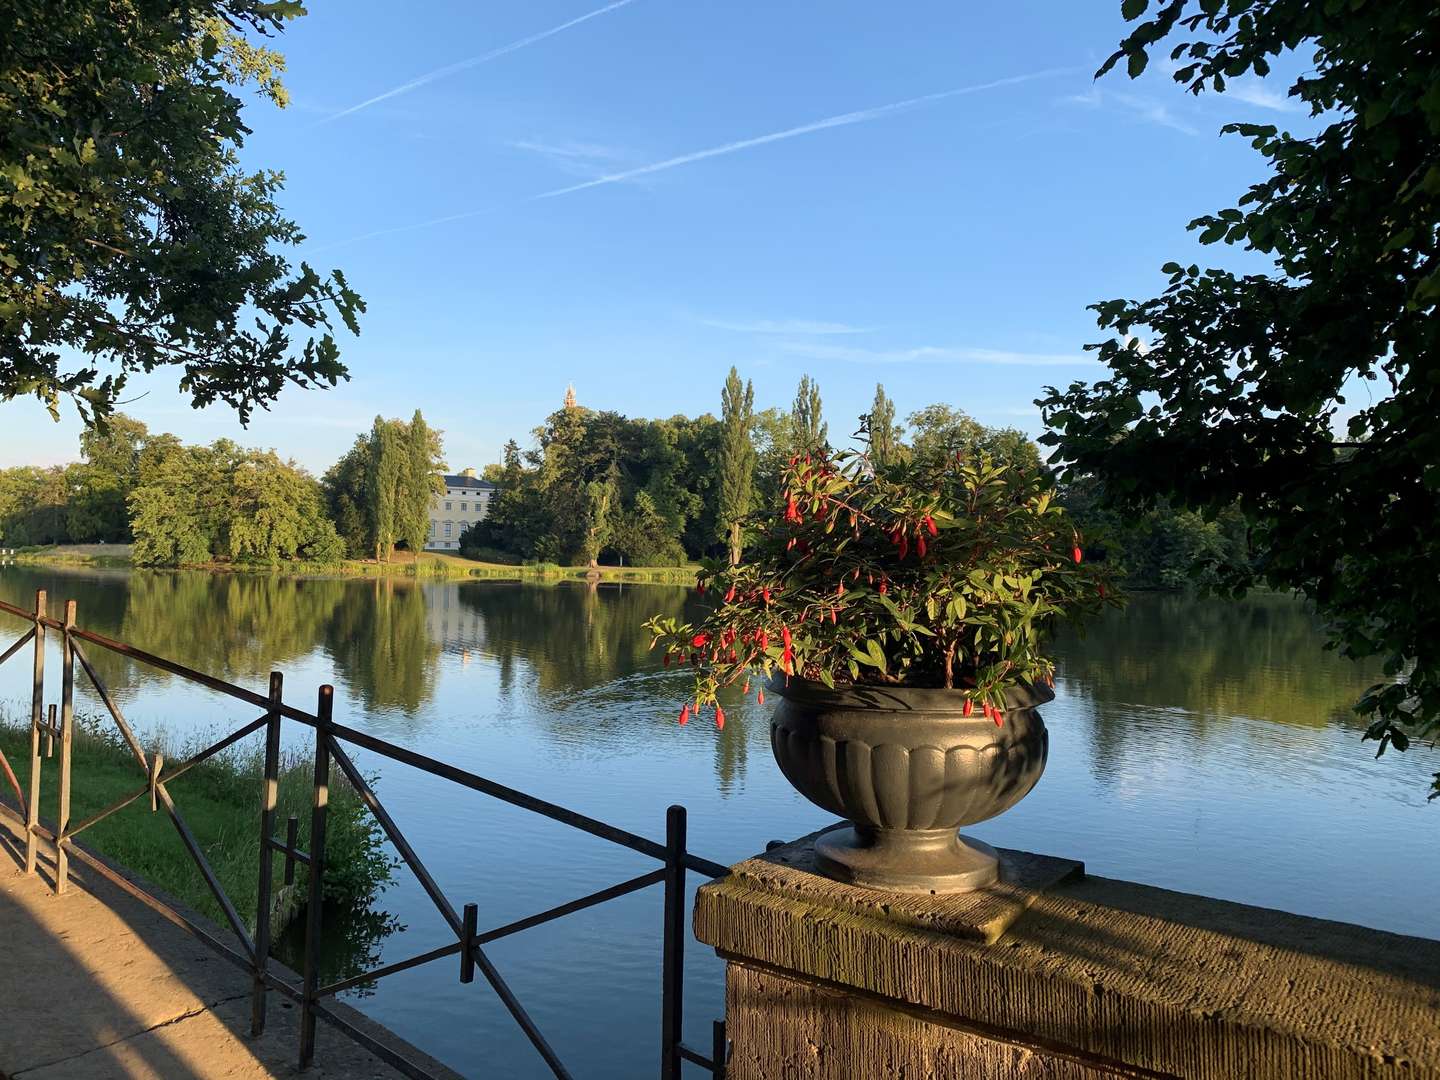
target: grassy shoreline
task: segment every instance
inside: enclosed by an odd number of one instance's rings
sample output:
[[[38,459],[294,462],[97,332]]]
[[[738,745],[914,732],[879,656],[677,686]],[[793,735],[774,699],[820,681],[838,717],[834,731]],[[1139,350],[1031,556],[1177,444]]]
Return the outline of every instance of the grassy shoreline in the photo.
[[[402,551],[390,562],[350,559],[337,564],[290,562],[273,567],[225,563],[207,563],[179,568],[216,573],[273,574],[282,576],[312,578],[409,577],[427,580],[457,580],[472,579],[547,582],[582,580],[634,584],[693,585],[698,566],[665,567],[561,566],[547,562],[517,565],[483,562],[448,554],[428,552],[415,559]],[[128,545],[56,545],[17,549],[11,558],[18,563],[132,568]]]
[[[222,886],[251,932],[255,928],[260,851],[258,836],[262,769],[260,749],[223,751],[166,785]],[[151,812],[145,796],[83,832],[81,840],[222,926],[225,916],[183,846],[166,812]],[[383,851],[380,830],[350,785],[332,778],[325,883],[326,899],[368,906],[387,884],[393,866]],[[72,759],[72,821],[80,821],[143,788],[146,779],[128,748],[103,718],[77,714]],[[277,835],[283,836],[287,816],[296,815],[300,827],[299,848],[307,849],[312,781],[308,759],[283,760],[278,786]],[[0,747],[28,796],[30,767],[30,724],[20,709],[0,706]],[[306,869],[297,865],[296,886],[283,889],[283,856],[273,853],[276,889],[270,920],[277,935],[303,904]],[[58,745],[52,758],[41,758],[41,820],[54,820],[59,759]],[[161,748],[166,763],[183,761],[201,746],[171,744]],[[14,807],[16,794],[0,773],[0,797]]]

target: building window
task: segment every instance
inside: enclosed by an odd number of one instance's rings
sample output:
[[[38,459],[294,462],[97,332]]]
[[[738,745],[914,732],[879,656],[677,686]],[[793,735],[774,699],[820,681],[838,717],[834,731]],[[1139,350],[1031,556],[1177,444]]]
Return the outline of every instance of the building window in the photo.
[[[444,535],[447,537],[451,536],[452,532],[452,523],[448,521],[444,523]]]
[[[468,511],[467,503],[462,501],[459,505],[459,509],[462,513]]]
[[[448,511],[452,510],[452,504],[449,500],[444,503],[444,509]]]

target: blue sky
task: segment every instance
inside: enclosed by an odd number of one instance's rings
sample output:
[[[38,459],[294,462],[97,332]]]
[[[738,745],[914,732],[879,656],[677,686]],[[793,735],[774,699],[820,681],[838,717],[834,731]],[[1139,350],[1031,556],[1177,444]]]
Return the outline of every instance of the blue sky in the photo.
[[[1115,72],[1095,84],[1091,75],[1125,31],[1117,0],[878,4],[856,0],[511,0],[413,5],[318,0],[278,43],[289,62],[290,109],[252,103],[246,164],[284,170],[283,205],[309,235],[300,254],[322,270],[341,266],[370,305],[359,338],[341,341],[353,380],[330,392],[291,391],[243,432],[224,409],[190,410],[168,374],[139,382],[130,414],[195,442],[227,435],[289,455],[319,473],[377,413],[406,416],[418,406],[445,433],[450,466],[484,465],[512,435],[523,442],[573,382],[582,404],[647,417],[718,410],[719,386],[732,363],[755,383],[758,406],[787,405],[803,372],[819,380],[833,437],[850,432],[881,381],[903,414],[943,400],[986,422],[1040,431],[1032,400],[1044,385],[1097,375],[1080,347],[1097,336],[1088,302],[1163,288],[1159,265],[1200,251],[1182,227],[1193,216],[1230,204],[1262,168],[1244,140],[1217,135],[1227,119],[1301,124],[1276,76],[1195,100],[1168,81],[1163,67],[1136,83]],[[0,465],[73,459],[77,423],[54,424],[33,399],[0,404]]]

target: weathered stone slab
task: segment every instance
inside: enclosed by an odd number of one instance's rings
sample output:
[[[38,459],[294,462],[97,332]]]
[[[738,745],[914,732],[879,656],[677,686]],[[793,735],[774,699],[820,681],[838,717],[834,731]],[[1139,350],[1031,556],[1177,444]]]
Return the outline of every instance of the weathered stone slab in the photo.
[[[727,958],[728,1021],[736,1049],[731,1080],[789,1077],[1005,1076],[1004,1061],[1023,1062],[1022,1076],[1140,1075],[1236,1080],[1391,1078],[1440,1080],[1440,943],[1077,874],[1040,890],[1001,936],[987,943],[949,897],[858,897],[806,870],[802,851],[741,862],[730,876],[701,888],[695,914],[696,935]]]

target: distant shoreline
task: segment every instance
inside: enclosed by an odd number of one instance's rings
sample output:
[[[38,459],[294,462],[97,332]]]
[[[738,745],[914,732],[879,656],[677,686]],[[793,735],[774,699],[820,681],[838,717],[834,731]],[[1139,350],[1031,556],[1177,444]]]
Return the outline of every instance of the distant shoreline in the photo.
[[[576,580],[638,584],[693,585],[698,566],[667,567],[563,566],[547,563],[520,565],[481,562],[454,555],[426,552],[417,560],[402,552],[389,563],[353,559],[334,564],[287,562],[271,567],[250,564],[210,563],[151,569],[195,571],[231,574],[259,574],[307,578],[406,577],[424,580],[488,580],[555,581]],[[89,544],[20,548],[12,555],[0,556],[0,560],[32,565],[85,566],[134,569],[130,544]]]

